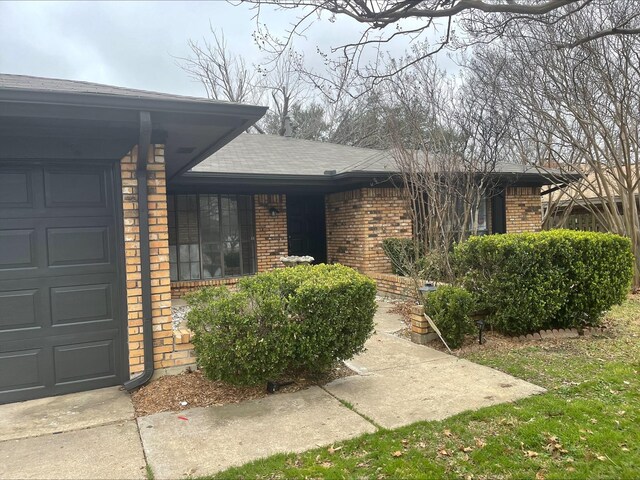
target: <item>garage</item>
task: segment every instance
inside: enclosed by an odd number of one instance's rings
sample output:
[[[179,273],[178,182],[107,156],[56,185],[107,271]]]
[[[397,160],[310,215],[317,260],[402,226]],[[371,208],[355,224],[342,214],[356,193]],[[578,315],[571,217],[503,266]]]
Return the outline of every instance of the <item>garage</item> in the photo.
[[[0,74],[0,404],[120,385],[131,391],[147,382],[155,372],[163,375],[192,361],[174,340],[172,317],[166,191],[167,183],[235,138],[264,114],[266,108],[83,82],[16,75]]]
[[[0,403],[98,388],[122,383],[125,377],[124,307],[121,292],[121,276],[118,246],[118,203],[115,193],[114,162],[88,162],[79,166],[76,162],[50,161],[21,161],[16,163],[4,162],[0,165]]]

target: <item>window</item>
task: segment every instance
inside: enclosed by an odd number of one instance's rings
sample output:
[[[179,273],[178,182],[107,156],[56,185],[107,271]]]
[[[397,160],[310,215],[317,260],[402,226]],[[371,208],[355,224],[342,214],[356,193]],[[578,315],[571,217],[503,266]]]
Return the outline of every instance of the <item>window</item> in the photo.
[[[168,195],[168,216],[171,280],[201,280],[254,274],[256,270],[255,239],[255,227],[252,197],[243,195],[190,194],[188,195]]]

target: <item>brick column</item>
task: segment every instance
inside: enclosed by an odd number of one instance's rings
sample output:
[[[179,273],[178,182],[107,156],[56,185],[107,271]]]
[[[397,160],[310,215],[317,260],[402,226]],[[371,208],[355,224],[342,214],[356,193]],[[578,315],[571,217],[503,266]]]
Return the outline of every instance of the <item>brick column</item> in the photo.
[[[272,195],[266,194],[254,195],[257,262],[257,271],[261,272],[283,267],[280,257],[288,255],[287,217],[286,206],[286,196],[283,194]],[[274,216],[271,212],[272,208],[278,211]]]
[[[382,241],[387,238],[411,238],[412,234],[411,220],[401,191],[395,188],[365,188],[351,191],[328,194],[325,199],[326,211],[328,262],[333,263],[340,263],[357,269],[362,272],[392,273],[391,265],[382,248]]]
[[[164,146],[156,145],[150,149],[147,161],[148,177],[148,196],[152,310],[154,357],[155,368],[170,366],[174,365],[173,341],[169,263],[168,230],[166,196],[166,178],[164,160]],[[121,160],[122,193],[124,225],[124,243],[126,267],[129,355],[129,369],[132,376],[143,371],[144,352],[143,341],[142,302],[139,232],[138,193],[136,175],[137,147]]]
[[[506,191],[505,203],[506,213],[506,227],[507,233],[533,232],[541,230],[542,217],[540,191],[540,187],[509,187]]]

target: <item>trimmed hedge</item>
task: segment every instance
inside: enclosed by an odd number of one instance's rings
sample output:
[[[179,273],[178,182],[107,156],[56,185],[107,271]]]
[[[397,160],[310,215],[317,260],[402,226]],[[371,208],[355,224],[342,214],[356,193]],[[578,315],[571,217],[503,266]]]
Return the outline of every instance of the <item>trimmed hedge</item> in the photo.
[[[193,342],[198,362],[207,378],[242,385],[253,385],[281,378],[288,373],[303,371],[313,373],[325,371],[338,361],[348,359],[364,350],[364,343],[373,332],[376,288],[372,280],[350,268],[340,265],[304,265],[260,274],[239,280],[236,293],[222,287],[205,288],[186,297],[191,308],[187,317],[189,327],[194,333]]]
[[[604,312],[625,299],[631,284],[634,260],[629,239],[614,234],[565,230],[553,230],[542,232],[472,237],[454,249],[454,263],[462,284],[477,297],[479,309],[488,311],[490,324],[503,333],[522,334],[553,328],[576,328],[598,324]]]
[[[445,285],[440,287],[436,290],[427,294],[425,301],[425,311],[432,319],[450,348],[459,348],[463,343],[465,335],[475,332],[475,325],[470,317],[474,310],[474,299],[472,295],[463,288]]]

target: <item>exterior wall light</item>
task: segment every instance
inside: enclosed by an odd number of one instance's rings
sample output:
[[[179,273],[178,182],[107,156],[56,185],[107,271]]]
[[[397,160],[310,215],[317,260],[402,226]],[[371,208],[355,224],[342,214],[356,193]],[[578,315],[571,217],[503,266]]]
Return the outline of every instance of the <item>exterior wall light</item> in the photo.
[[[269,207],[269,212],[271,216],[272,217],[276,217],[279,212],[278,208],[272,207],[270,209]]]

